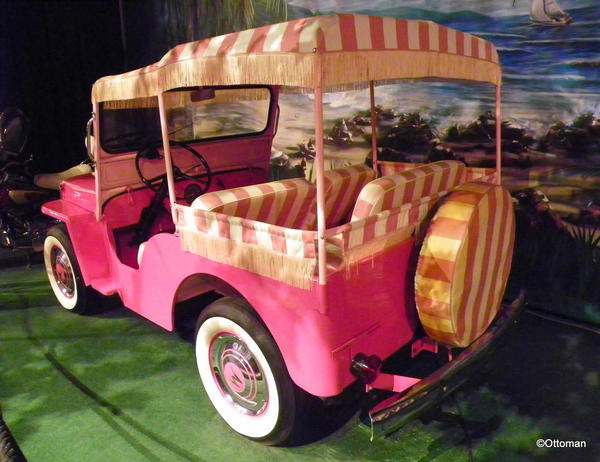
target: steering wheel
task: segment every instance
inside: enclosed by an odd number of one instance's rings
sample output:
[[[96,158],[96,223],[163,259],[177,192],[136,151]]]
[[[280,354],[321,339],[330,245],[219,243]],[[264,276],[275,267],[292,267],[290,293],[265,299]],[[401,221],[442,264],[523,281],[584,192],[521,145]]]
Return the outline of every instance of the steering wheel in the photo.
[[[187,169],[183,170],[174,163],[171,157],[174,180],[187,180],[192,181],[198,186],[193,193],[194,197],[190,197],[188,192],[186,191],[185,197],[178,197],[175,199],[185,199],[189,204],[196,197],[206,192],[210,187],[212,180],[212,172],[207,162],[202,155],[193,148],[185,143],[173,141],[168,141],[171,147],[180,147],[186,150],[193,155],[197,162]],[[163,155],[159,152],[158,148],[163,145],[162,144],[152,144],[144,148],[137,152],[135,160],[135,167],[138,175],[142,182],[151,190],[158,194],[167,178],[166,172],[151,178],[147,178],[142,172],[141,163],[141,159],[154,160],[164,159]],[[187,172],[196,171],[200,169],[201,173],[190,174]]]

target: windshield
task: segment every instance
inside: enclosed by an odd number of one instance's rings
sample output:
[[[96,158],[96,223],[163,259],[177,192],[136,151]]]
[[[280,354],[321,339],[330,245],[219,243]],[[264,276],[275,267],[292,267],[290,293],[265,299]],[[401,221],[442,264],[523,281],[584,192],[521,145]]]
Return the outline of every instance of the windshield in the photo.
[[[190,143],[202,141],[260,134],[267,128],[271,101],[271,92],[267,87],[219,88],[200,91],[196,89],[174,91],[165,94],[169,137],[173,141]],[[100,121],[101,125],[101,145],[105,151],[112,154],[137,151],[148,145],[158,143],[161,139],[157,97],[136,100],[102,104]]]

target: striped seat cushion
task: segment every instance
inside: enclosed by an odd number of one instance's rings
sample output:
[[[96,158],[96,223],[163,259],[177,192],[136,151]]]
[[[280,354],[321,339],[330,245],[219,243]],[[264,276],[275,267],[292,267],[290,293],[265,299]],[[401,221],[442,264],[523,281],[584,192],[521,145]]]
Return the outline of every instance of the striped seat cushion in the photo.
[[[258,221],[288,228],[310,230],[314,226],[315,220],[314,206],[316,198],[316,189],[314,185],[304,179],[296,178],[212,192],[203,195],[195,199],[192,204],[192,208]]]
[[[496,172],[495,168],[466,167],[466,175],[465,182],[471,182],[475,181],[484,182],[495,183],[496,177]],[[378,165],[383,176],[396,174],[408,170],[424,165],[425,164],[421,164],[387,161],[378,161]]]
[[[375,174],[372,168],[362,165],[353,165],[346,167],[326,171],[324,175],[326,227],[329,228],[343,224],[349,221],[349,216],[352,209],[360,192],[364,186],[375,178]]]
[[[360,193],[353,211],[352,220],[364,219],[385,210],[393,209],[440,192],[449,190],[465,182],[465,167],[463,163],[456,161],[441,161],[428,164],[393,175],[386,176],[372,181],[365,186]]]
[[[377,164],[380,170],[382,176],[392,175],[424,165],[425,164],[419,163],[398,162],[390,161],[378,161]]]

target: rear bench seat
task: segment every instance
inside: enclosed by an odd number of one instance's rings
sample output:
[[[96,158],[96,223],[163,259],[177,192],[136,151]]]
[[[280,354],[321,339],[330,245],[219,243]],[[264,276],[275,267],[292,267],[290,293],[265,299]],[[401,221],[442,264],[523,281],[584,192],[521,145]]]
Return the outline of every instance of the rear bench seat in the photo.
[[[296,178],[208,193],[197,198],[192,204],[193,208],[235,216],[295,229],[316,230],[316,189],[315,185],[301,178]],[[364,165],[354,165],[337,169],[326,171],[324,176],[326,225],[329,228],[348,222],[358,194],[368,182],[374,178],[374,170]]]
[[[358,197],[352,215],[352,221],[361,220],[385,210],[393,209],[440,192],[450,190],[466,181],[466,169],[464,163],[457,161],[439,161],[412,169],[393,175],[386,176],[372,181],[363,188]]]
[[[375,173],[372,168],[362,165],[353,165],[328,171],[324,172],[326,228],[331,228],[348,222],[357,198],[364,186],[375,178]]]
[[[295,178],[207,193],[195,199],[191,206],[200,210],[210,211],[294,229],[312,230],[315,222],[315,216],[316,186],[302,178]]]

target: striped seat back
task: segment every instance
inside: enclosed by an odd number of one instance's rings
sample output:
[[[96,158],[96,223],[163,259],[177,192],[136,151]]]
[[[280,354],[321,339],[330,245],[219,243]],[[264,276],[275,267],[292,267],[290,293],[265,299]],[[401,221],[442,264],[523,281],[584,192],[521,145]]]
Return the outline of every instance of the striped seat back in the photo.
[[[393,175],[386,176],[372,181],[363,188],[358,197],[352,216],[352,221],[364,219],[385,210],[393,209],[440,192],[449,190],[465,182],[465,165],[458,161],[441,161],[428,164]]]
[[[325,195],[325,205],[326,227],[329,228],[343,224],[349,221],[349,216],[352,209],[360,192],[364,186],[375,178],[375,174],[372,168],[362,165],[353,165],[346,167],[326,171],[324,175]]]
[[[314,206],[316,198],[316,189],[314,185],[304,179],[296,178],[212,192],[203,195],[195,199],[192,204],[192,208],[220,213],[294,229],[303,229],[307,230],[314,226],[315,218]]]

